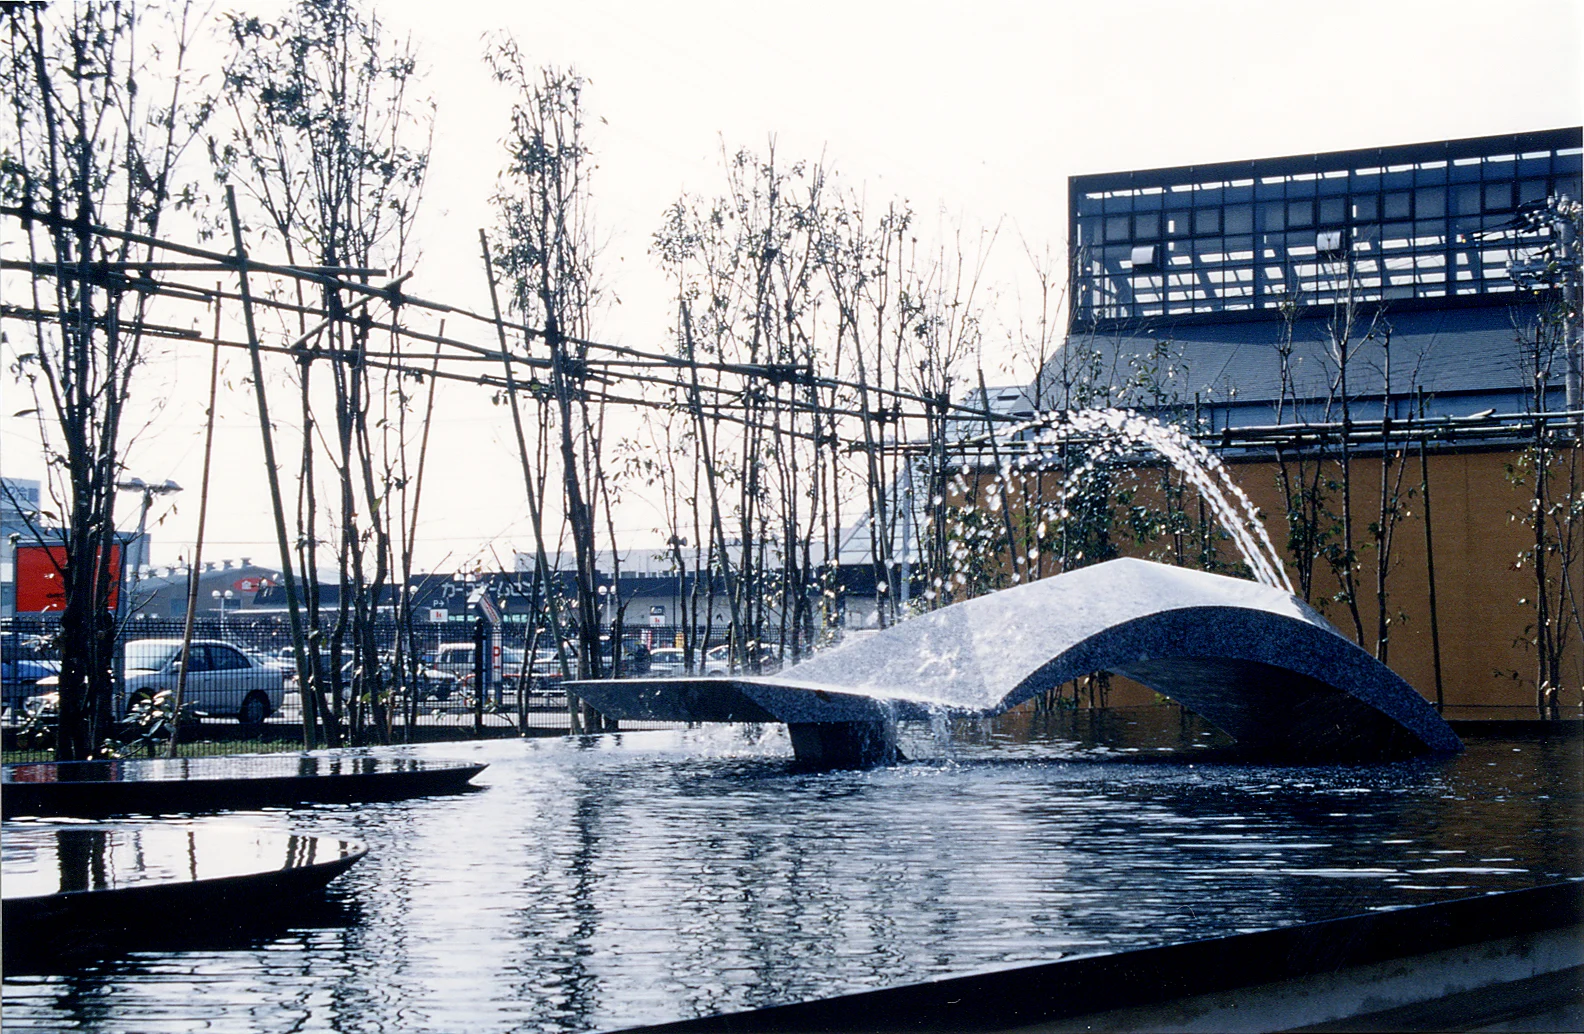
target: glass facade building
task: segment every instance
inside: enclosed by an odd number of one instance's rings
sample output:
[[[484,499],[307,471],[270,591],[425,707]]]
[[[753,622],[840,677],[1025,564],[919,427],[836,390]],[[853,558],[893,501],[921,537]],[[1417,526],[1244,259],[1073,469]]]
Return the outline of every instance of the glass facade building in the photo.
[[[1554,195],[1581,198],[1581,130],[1567,129],[1302,156],[1073,177],[1069,182],[1074,325],[1096,326],[1155,317],[1178,317],[1327,305],[1350,295],[1355,301],[1403,301],[1505,294],[1517,290],[1507,266],[1545,245],[1545,230],[1526,227],[1523,212]]]

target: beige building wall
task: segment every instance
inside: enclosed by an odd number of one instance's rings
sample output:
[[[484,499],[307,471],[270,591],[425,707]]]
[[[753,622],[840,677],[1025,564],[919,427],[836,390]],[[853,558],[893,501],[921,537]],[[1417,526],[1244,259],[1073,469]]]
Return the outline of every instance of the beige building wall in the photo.
[[[1506,468],[1520,457],[1515,450],[1439,453],[1428,456],[1430,509],[1444,703],[1450,708],[1535,708],[1537,660],[1533,645],[1537,586],[1533,569],[1519,555],[1533,546],[1533,530],[1519,519],[1530,506],[1532,488],[1511,484]],[[1436,695],[1429,603],[1429,573],[1418,455],[1408,454],[1400,489],[1406,514],[1396,527],[1387,580],[1389,618],[1388,664],[1430,700]],[[1374,651],[1376,634],[1376,556],[1370,525],[1379,519],[1381,459],[1373,456],[1352,461],[1354,542],[1359,561],[1358,596],[1366,649]],[[1229,469],[1263,514],[1273,542],[1284,553],[1288,530],[1275,462],[1229,463]],[[1569,632],[1561,704],[1578,708],[1584,683],[1584,654],[1574,626]],[[1317,599],[1338,592],[1337,578],[1319,564],[1314,581],[1318,607],[1344,634],[1355,635],[1346,604]],[[1332,508],[1340,511],[1340,492],[1333,493]]]

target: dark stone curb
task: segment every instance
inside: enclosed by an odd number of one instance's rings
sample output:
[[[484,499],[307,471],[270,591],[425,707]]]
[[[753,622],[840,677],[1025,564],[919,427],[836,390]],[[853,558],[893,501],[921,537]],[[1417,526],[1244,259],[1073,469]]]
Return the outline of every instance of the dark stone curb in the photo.
[[[102,955],[126,948],[140,948],[174,939],[177,944],[206,937],[245,936],[281,924],[286,916],[304,917],[309,912],[301,907],[367,853],[360,847],[355,852],[324,862],[286,869],[191,882],[142,885],[114,890],[77,891],[6,900],[3,908],[4,948],[8,971],[48,971],[50,962],[85,955]]]
[[[1000,1030],[1310,976],[1529,933],[1580,925],[1584,920],[1584,882],[1568,882],[1244,934],[1033,965],[668,1024],[631,1028],[631,1032],[896,1031],[981,1031]]]
[[[356,772],[303,776],[225,777],[215,778],[134,780],[94,779],[31,782],[15,780],[16,771],[30,766],[7,766],[7,778],[0,796],[0,813],[5,819],[24,815],[98,817],[113,815],[191,813],[316,803],[346,803],[386,800],[459,792],[469,789],[469,781],[487,766],[481,763],[390,771]]]

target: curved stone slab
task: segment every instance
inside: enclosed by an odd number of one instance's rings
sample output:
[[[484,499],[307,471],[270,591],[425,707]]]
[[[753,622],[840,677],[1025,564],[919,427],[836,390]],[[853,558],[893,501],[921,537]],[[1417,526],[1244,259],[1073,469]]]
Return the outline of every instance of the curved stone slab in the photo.
[[[1138,560],[1121,559],[979,597],[914,618],[870,637],[833,648],[776,676],[571,683],[568,688],[613,718],[697,721],[782,721],[792,725],[909,721],[941,712],[985,716],[1002,712],[1071,679],[1101,670],[1120,673],[1176,700],[1250,747],[1301,760],[1364,759],[1461,750],[1461,742],[1430,705],[1401,678],[1333,629],[1323,617],[1291,594],[1256,583]]]
[[[462,792],[486,764],[339,753],[332,755],[272,754],[211,757],[6,764],[0,774],[0,816],[66,816],[93,817],[127,814],[192,813],[314,803],[364,802]]]
[[[31,822],[4,825],[3,945],[8,967],[60,955],[93,954],[127,948],[142,949],[265,928],[312,907],[314,896],[366,854],[365,844],[355,841],[245,827],[148,821],[107,824]]]

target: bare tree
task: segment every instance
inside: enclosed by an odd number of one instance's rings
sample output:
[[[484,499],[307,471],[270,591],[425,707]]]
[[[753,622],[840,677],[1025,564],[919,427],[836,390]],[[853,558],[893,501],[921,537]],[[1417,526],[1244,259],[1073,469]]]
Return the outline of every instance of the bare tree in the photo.
[[[597,591],[596,508],[608,499],[603,456],[602,411],[588,399],[588,341],[601,294],[595,268],[596,249],[589,177],[594,163],[585,138],[583,95],[587,82],[575,72],[549,68],[529,70],[515,41],[505,36],[493,44],[487,54],[496,78],[516,93],[506,145],[507,163],[497,195],[496,260],[511,285],[510,306],[525,325],[541,327],[549,361],[548,387],[559,426],[559,462],[564,505],[575,554],[580,677],[601,677],[600,618]]]
[[[1530,530],[1530,543],[1517,557],[1519,568],[1527,564],[1534,580],[1531,594],[1518,601],[1534,611],[1523,640],[1534,649],[1536,707],[1543,716],[1559,717],[1564,687],[1578,684],[1578,669],[1584,658],[1584,595],[1579,584],[1580,557],[1584,555],[1584,439],[1580,436],[1576,418],[1548,415],[1547,396],[1564,372],[1568,356],[1570,311],[1560,291],[1549,289],[1539,291],[1539,317],[1519,330],[1520,357],[1528,384],[1530,443],[1507,468],[1507,479],[1517,487],[1529,489],[1527,504],[1513,516]],[[1570,215],[1577,222],[1580,213],[1576,205]]]
[[[1325,556],[1328,543],[1339,531],[1338,523],[1327,507],[1328,494],[1340,486],[1326,477],[1323,445],[1317,441],[1315,448],[1306,450],[1300,437],[1290,446],[1278,445],[1276,449],[1278,487],[1282,493],[1288,532],[1286,546],[1288,558],[1297,575],[1299,593],[1307,603],[1314,600],[1314,576],[1316,562]],[[1274,416],[1277,424],[1306,422],[1307,416],[1298,384],[1300,356],[1296,356],[1294,334],[1299,311],[1297,300],[1288,296],[1281,303],[1281,333],[1277,343],[1279,387]]]
[[[1333,375],[1328,397],[1338,406],[1341,428],[1337,450],[1341,509],[1339,515],[1340,541],[1327,544],[1324,554],[1338,582],[1338,590],[1332,599],[1345,605],[1353,626],[1356,640],[1362,647],[1366,640],[1359,604],[1358,568],[1359,552],[1355,540],[1353,486],[1353,464],[1355,449],[1352,441],[1354,390],[1354,358],[1362,344],[1373,337],[1382,310],[1376,306],[1366,323],[1364,310],[1356,296],[1356,279],[1349,265],[1344,290],[1333,303],[1325,327],[1325,343]]]
[[[308,260],[331,270],[401,267],[427,172],[432,108],[411,94],[419,72],[411,42],[388,42],[380,21],[350,0],[301,0],[276,22],[235,14],[229,20],[234,49],[225,73],[232,120],[229,139],[211,141],[211,154],[221,180],[240,182],[292,263]],[[332,281],[324,282],[318,304],[323,320],[308,329],[301,280],[296,278],[298,317],[293,340],[303,423],[298,506],[297,574],[305,588],[308,648],[304,675],[305,711],[319,710],[333,741],[342,722],[342,700],[350,700],[353,735],[367,727],[386,740],[390,726],[386,687],[375,628],[382,600],[401,566],[395,543],[409,524],[402,470],[406,463],[405,411],[413,401],[394,372],[372,370],[361,358],[369,349],[372,326],[345,297]],[[326,354],[348,358],[328,364],[334,438],[321,444],[335,482],[337,605],[335,622],[323,628],[318,588],[318,495],[314,453],[322,432],[314,412],[313,367]],[[392,332],[389,347],[399,351],[401,339]],[[348,683],[343,658],[351,659]]]
[[[7,215],[20,221],[32,270],[30,350],[18,354],[14,369],[33,394],[60,530],[33,527],[37,541],[59,547],[62,592],[59,759],[88,758],[108,731],[115,709],[112,665],[116,638],[113,604],[120,580],[115,513],[116,481],[122,476],[126,408],[138,368],[145,357],[144,324],[155,298],[141,268],[169,211],[193,204],[194,188],[178,182],[181,156],[209,116],[212,100],[195,91],[190,44],[199,21],[186,6],[165,10],[124,3],[61,5],[7,5],[3,13],[6,38],[0,65],[16,134],[6,147],[0,184]]]

